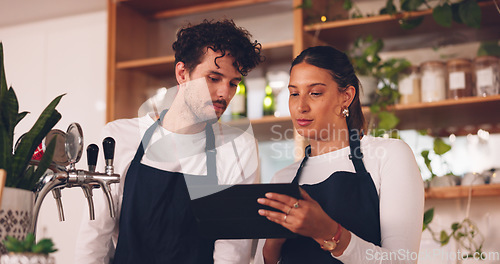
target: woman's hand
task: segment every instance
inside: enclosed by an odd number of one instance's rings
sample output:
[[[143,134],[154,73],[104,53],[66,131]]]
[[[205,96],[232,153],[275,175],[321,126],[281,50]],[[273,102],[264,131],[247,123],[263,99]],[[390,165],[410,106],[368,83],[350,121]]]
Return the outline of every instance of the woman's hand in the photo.
[[[268,218],[269,220],[279,224],[295,233],[315,239],[319,243],[326,239],[330,239],[335,234],[337,226],[336,222],[328,216],[317,202],[313,199],[300,187],[300,191],[303,198],[302,200],[298,200],[290,196],[276,193],[267,193],[265,198],[259,198],[258,203],[272,207],[281,211],[281,212],[272,211],[263,209],[259,210],[259,214]]]

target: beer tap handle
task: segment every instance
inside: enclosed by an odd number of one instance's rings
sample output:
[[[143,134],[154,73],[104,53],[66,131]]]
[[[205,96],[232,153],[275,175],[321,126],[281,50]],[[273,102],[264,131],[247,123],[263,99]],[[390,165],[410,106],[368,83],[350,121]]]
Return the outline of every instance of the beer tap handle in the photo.
[[[62,197],[61,190],[60,188],[56,188],[52,190],[52,192],[53,196],[56,201],[57,206],[59,215],[59,221],[65,221],[64,211],[63,209],[61,197]]]
[[[111,189],[109,183],[104,180],[97,180],[97,181],[101,187],[105,195],[106,200],[107,200],[111,218],[115,218],[115,211],[114,204],[112,196]]]
[[[105,173],[109,175],[113,174],[114,169],[113,166],[114,155],[115,145],[115,141],[112,137],[108,137],[103,140],[103,146],[106,164]]]
[[[94,206],[93,199],[93,195],[92,186],[88,184],[82,184],[81,187],[86,198],[88,202],[89,210],[89,214],[90,220],[95,220]]]
[[[90,172],[95,172],[96,168],[97,161],[98,157],[99,147],[95,144],[90,144],[87,148],[87,161],[88,167]]]

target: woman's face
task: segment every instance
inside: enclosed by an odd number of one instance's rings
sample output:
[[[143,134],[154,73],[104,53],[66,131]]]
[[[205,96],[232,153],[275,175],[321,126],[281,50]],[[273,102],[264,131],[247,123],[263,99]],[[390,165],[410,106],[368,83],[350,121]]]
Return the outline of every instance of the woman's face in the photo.
[[[311,140],[324,141],[331,141],[342,135],[337,133],[344,133],[347,127],[345,118],[341,114],[342,107],[349,105],[349,96],[338,91],[338,85],[334,80],[329,71],[303,62],[293,66],[290,74],[289,89],[289,108],[294,126],[299,134]]]

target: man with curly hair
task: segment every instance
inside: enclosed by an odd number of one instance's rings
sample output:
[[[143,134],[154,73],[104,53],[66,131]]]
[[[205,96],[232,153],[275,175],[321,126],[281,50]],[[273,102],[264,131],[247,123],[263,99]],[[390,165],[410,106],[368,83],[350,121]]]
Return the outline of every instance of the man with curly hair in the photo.
[[[117,120],[107,124],[103,130],[102,137],[112,136],[116,141],[115,171],[121,175],[121,182],[112,188],[117,218],[110,218],[104,198],[95,196],[96,221],[83,220],[77,242],[75,263],[95,263],[140,264],[170,263],[180,264],[229,263],[250,263],[251,240],[212,240],[201,237],[189,202],[197,195],[191,190],[190,186],[244,183],[254,183],[258,177],[258,162],[255,139],[243,131],[239,131],[217,122],[235,94],[238,84],[245,75],[262,61],[261,46],[257,41],[250,41],[251,35],[244,29],[236,26],[232,20],[210,21],[206,20],[199,24],[186,26],[177,33],[177,39],[172,46],[175,53],[175,74],[178,84],[177,93],[170,107],[162,112],[159,119],[153,113],[140,118]]]

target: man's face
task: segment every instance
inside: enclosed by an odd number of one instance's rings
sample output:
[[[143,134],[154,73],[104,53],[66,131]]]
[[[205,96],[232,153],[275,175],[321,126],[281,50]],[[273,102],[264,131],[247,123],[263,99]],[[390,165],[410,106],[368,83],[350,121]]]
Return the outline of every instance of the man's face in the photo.
[[[207,51],[202,58],[200,63],[188,74],[187,82],[180,85],[187,85],[186,89],[184,93],[186,103],[200,120],[204,120],[218,118],[223,114],[234,95],[238,84],[241,80],[241,75],[233,65],[234,58],[229,55],[222,56],[221,52],[215,52],[208,48]],[[215,63],[215,58],[217,58],[217,66]]]

